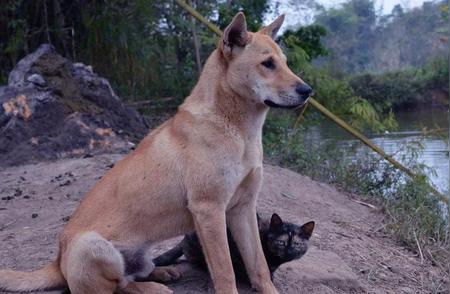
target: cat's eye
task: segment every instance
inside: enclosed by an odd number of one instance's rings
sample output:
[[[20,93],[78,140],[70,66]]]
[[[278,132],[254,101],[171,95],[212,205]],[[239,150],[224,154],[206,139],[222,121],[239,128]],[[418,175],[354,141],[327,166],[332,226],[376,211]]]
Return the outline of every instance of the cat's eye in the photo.
[[[269,58],[261,63],[263,66],[267,68],[272,70],[275,69],[275,65],[274,61],[272,57]]]
[[[293,247],[299,248],[303,247],[303,243],[301,242],[294,242],[292,243]]]
[[[286,245],[286,241],[280,240],[275,240],[275,244],[278,246],[285,246]]]

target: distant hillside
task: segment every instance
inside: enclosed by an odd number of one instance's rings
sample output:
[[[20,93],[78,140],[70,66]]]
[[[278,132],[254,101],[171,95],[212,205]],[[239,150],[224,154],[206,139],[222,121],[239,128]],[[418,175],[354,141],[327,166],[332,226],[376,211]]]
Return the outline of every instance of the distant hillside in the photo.
[[[330,56],[318,62],[330,62],[333,69],[338,72],[353,74],[371,72],[376,73],[401,69],[412,66],[421,66],[434,59],[444,57],[448,51],[447,35],[448,31],[448,9],[443,2],[425,2],[422,7],[406,11],[399,5],[395,6],[390,15],[378,17],[372,0],[351,0],[338,8],[333,8],[320,12],[316,19],[316,23],[324,26],[328,29],[328,34],[324,41],[331,52]]]

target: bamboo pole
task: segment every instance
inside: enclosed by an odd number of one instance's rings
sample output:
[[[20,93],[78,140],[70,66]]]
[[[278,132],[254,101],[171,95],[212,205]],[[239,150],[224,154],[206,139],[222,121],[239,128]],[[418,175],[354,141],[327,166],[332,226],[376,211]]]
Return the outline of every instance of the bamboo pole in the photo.
[[[194,17],[198,20],[205,25],[216,34],[219,36],[223,35],[222,34],[222,31],[216,26],[210,22],[199,13],[193,8],[183,0],[175,0],[179,5],[187,11]]]
[[[400,170],[406,174],[413,179],[416,180],[421,176],[417,175],[412,171],[390,156],[386,153],[379,147],[374,144],[366,137],[358,131],[346,123],[341,119],[332,113],[326,108],[314,99],[310,98],[309,103],[321,112],[327,117],[333,121],[342,128],[358,139],[389,162],[396,168]],[[443,202],[448,205],[448,198],[438,191],[433,187],[429,184],[432,193]]]
[[[398,169],[404,172],[411,177],[416,177],[416,175],[409,169],[391,157],[387,154],[380,148],[374,144],[366,137],[358,131],[346,123],[341,119],[332,113],[326,108],[314,99],[309,98],[309,103],[321,112],[327,117],[333,121],[337,124],[342,128],[361,141],[388,161]]]
[[[419,176],[383,151],[381,148],[372,143],[369,139],[335,115],[313,98],[311,96],[308,100],[308,104],[310,104],[318,110],[325,116],[333,121],[342,128],[358,139],[363,143],[381,156],[395,167],[406,174],[410,177],[415,180],[419,178]],[[221,37],[222,31],[218,27],[211,23],[183,0],[174,0],[182,7],[198,20],[205,25],[216,34]],[[430,189],[435,196],[448,205],[448,198],[442,194],[430,185]],[[302,110],[301,115],[306,108],[307,105],[304,106],[306,107]]]

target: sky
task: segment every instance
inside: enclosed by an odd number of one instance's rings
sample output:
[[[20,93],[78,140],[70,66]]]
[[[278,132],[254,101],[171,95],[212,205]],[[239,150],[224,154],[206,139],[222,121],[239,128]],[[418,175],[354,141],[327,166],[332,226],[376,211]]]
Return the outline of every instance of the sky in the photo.
[[[279,4],[278,11],[267,14],[265,18],[265,23],[269,23],[277,16],[274,14],[280,14],[284,13],[286,16],[285,23],[280,32],[280,33],[289,27],[298,27],[299,24],[304,25],[311,23],[315,17],[308,8],[300,9],[298,7],[290,4],[296,0],[279,0],[274,2],[278,2]],[[383,14],[389,14],[394,6],[399,4],[406,10],[421,6],[427,0],[375,0],[375,7],[377,12],[381,12]],[[314,0],[326,8],[338,6],[342,3],[346,2],[346,0]],[[301,1],[305,3],[305,0]]]
[[[422,6],[422,4],[427,1],[421,0],[375,0],[376,5],[376,9],[378,10],[382,7],[383,14],[389,14],[392,10],[393,7],[398,4],[401,4],[402,7],[407,10],[415,7]],[[320,0],[316,1],[318,2],[326,7],[331,7],[337,4],[344,2],[345,1],[335,0]]]

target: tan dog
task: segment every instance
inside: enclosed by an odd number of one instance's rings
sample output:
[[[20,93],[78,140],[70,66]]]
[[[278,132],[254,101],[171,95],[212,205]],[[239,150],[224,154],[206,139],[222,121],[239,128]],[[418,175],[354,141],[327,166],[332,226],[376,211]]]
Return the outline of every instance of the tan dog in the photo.
[[[191,231],[195,228],[199,236],[217,293],[237,293],[226,235],[226,224],[231,231],[242,255],[253,287],[262,293],[278,293],[272,283],[259,239],[256,215],[256,202],[262,179],[262,128],[269,106],[291,108],[304,104],[312,89],[288,69],[285,56],[273,40],[284,19],[284,15],[257,33],[247,32],[245,17],[240,12],[225,30],[219,45],[209,58],[197,85],[179,108],[177,114],[147,136],[132,153],[116,164],[93,188],[81,203],[59,237],[59,256],[52,264],[40,270],[29,273],[5,270],[0,272],[0,290],[13,291],[33,291],[68,286],[73,294],[108,293],[166,293],[171,291],[164,286],[153,282],[139,283],[134,280],[148,275],[154,267],[147,256],[149,244]]]

